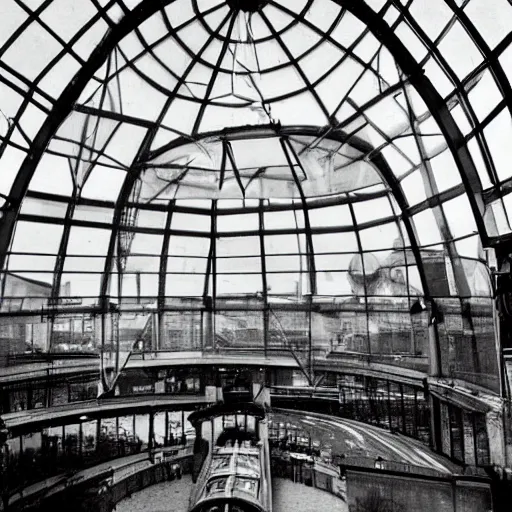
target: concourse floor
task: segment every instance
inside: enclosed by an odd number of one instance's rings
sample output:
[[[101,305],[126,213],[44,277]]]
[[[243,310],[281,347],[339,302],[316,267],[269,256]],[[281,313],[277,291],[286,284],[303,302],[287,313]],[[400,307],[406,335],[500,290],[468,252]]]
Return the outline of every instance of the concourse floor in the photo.
[[[290,480],[281,478],[274,478],[272,483],[273,495],[273,512],[280,512],[348,512],[348,504],[341,499],[327,492],[300,484],[294,483]]]
[[[154,485],[134,494],[130,497],[126,498],[117,504],[116,512],[187,512],[190,493],[193,483],[190,475],[184,475],[181,480],[168,481]]]
[[[273,511],[278,512],[316,512],[320,511],[339,512],[348,512],[348,505],[341,499],[334,496],[327,492],[281,478],[274,478],[272,483],[273,495]],[[117,505],[116,512],[187,512],[188,500],[192,484],[190,475],[185,475],[182,479],[155,485],[134,494],[129,498],[124,499]]]

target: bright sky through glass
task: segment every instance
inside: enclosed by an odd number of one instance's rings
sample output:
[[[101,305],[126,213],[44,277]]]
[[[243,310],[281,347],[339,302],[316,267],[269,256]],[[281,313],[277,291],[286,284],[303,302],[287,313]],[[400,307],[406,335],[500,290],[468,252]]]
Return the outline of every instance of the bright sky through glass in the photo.
[[[55,297],[69,281],[72,293],[95,305],[100,295],[130,296],[139,292],[146,297],[224,295],[261,293],[264,287],[276,294],[312,293],[319,297],[350,297],[349,266],[365,253],[373,253],[382,265],[402,266],[407,279],[402,295],[423,294],[422,266],[431,251],[444,251],[455,269],[451,295],[489,295],[482,245],[510,231],[512,169],[510,162],[512,91],[511,5],[505,0],[456,0],[368,1],[354,8],[330,0],[270,1],[257,13],[236,12],[223,0],[178,0],[171,2],[104,0],[2,0],[0,7],[0,200],[4,214],[0,225],[6,271],[52,284]],[[402,256],[398,264],[392,255],[398,251]]]

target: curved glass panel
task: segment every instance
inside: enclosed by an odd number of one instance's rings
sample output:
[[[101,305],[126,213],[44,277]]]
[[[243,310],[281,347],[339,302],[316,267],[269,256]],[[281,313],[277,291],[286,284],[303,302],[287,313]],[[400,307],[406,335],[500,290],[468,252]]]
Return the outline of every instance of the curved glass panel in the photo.
[[[199,350],[209,347],[297,350],[335,357],[371,356],[377,362],[430,371],[431,344],[438,338],[441,373],[494,387],[498,385],[492,294],[483,247],[511,233],[509,142],[512,126],[510,100],[512,7],[505,0],[453,2],[423,0],[356,3],[339,0],[269,1],[254,12],[234,9],[228,1],[98,2],[51,0],[37,7],[27,0],[5,0],[0,8],[0,170],[1,356],[41,350],[101,352],[107,388],[130,355],[145,350]]]

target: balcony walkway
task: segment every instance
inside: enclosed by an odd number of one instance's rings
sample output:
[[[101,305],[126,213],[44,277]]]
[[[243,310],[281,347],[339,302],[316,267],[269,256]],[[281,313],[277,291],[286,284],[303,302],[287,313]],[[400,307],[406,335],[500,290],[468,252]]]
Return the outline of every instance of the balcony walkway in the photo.
[[[316,413],[302,412],[283,409],[275,409],[273,421],[285,423],[289,422],[299,426],[322,444],[331,446],[333,454],[346,456],[345,462],[350,465],[367,466],[375,467],[375,462],[378,456],[382,458],[384,467],[389,462],[389,468],[408,472],[445,476],[453,474],[462,474],[462,467],[452,462],[448,459],[432,451],[420,441],[391,432],[378,427],[349,420]]]
[[[54,421],[58,419],[70,418],[70,419],[94,413],[95,416],[100,416],[103,412],[107,413],[123,411],[127,409],[147,408],[175,406],[181,407],[185,405],[189,405],[194,406],[206,403],[206,397],[203,395],[187,396],[148,396],[146,395],[138,397],[123,397],[108,399],[96,400],[67,404],[44,409],[38,409],[26,410],[2,415],[8,429],[20,425],[49,421]]]

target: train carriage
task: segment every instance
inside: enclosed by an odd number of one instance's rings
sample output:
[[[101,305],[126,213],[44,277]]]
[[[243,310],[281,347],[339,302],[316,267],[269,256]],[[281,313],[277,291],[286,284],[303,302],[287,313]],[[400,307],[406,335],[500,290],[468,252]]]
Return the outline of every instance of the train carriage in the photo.
[[[200,471],[190,499],[189,512],[271,512],[270,467],[270,459],[268,443],[268,434],[264,409],[252,403],[239,403],[237,404],[220,404],[192,413],[189,418],[200,438],[196,443],[196,447],[208,445],[207,451],[202,454],[203,458]],[[242,421],[230,421],[233,417],[242,419]]]

